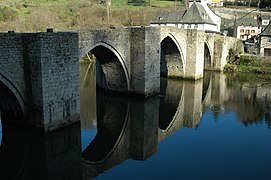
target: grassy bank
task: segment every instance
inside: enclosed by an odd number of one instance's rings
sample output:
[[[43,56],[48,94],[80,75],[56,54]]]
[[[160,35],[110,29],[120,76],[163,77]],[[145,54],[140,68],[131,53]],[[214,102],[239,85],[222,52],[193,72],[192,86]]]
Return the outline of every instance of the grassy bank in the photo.
[[[247,73],[266,74],[271,74],[271,58],[269,57],[251,56],[242,55],[240,58],[235,61],[231,63],[228,63],[224,68],[224,72],[232,72]]]
[[[28,32],[43,31],[47,28],[53,28],[60,31],[63,30],[69,30],[99,27],[122,26],[126,26],[149,25],[149,23],[153,13],[157,11],[179,9],[184,7],[175,1],[165,0],[150,0],[150,6],[134,6],[126,0],[112,0],[112,4],[109,8],[104,4],[100,4],[95,0],[20,0],[0,0],[0,31],[4,31],[13,30],[19,32]]]

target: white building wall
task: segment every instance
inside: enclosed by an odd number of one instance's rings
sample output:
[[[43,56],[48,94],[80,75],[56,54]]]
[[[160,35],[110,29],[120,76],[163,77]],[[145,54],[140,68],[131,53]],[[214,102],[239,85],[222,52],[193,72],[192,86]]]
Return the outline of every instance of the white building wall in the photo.
[[[217,32],[217,26],[215,25],[208,24],[204,24],[204,30],[210,31],[214,31]]]
[[[158,27],[160,25],[156,24],[150,24],[151,27]]]
[[[165,26],[175,27],[177,25],[175,24],[168,24]]]
[[[208,7],[207,2],[206,4],[204,3],[202,4],[208,14],[211,18],[213,22],[217,25],[216,29],[213,31],[220,32],[221,22],[221,18],[217,15]]]
[[[238,25],[236,34],[237,38],[239,38],[243,40],[243,41],[251,38],[252,37],[257,35],[261,33],[261,29],[258,29],[258,27],[248,26],[239,26]]]
[[[264,56],[264,49],[266,48],[270,49],[269,48],[271,49],[271,37],[263,36],[261,36],[260,47],[260,55]]]

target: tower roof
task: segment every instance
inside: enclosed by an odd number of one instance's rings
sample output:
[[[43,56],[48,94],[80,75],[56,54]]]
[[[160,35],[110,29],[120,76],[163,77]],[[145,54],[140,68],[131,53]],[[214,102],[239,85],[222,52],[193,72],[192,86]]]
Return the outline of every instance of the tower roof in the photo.
[[[169,12],[158,12],[152,16],[151,23],[173,23],[180,22],[180,20],[181,20],[183,16],[186,11],[173,11]]]
[[[182,23],[193,24],[211,24],[216,25],[212,20],[210,16],[208,14],[204,8],[201,4],[197,2],[193,2],[193,4],[191,6],[184,15],[182,19],[181,20]]]

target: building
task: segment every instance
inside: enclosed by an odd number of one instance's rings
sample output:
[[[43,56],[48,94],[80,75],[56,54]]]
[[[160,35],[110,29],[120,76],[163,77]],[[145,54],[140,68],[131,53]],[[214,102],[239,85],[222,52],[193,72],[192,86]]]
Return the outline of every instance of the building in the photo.
[[[209,5],[213,7],[223,7],[224,5],[224,0],[209,0],[207,1],[208,5]]]
[[[269,24],[260,35],[260,55],[265,56],[271,56],[271,23],[269,23]]]
[[[234,36],[243,40],[244,41],[250,40],[253,42],[257,35],[259,35],[263,30],[269,23],[270,22],[269,17],[260,17],[255,16],[254,18],[240,18],[239,20],[235,20],[234,24],[234,28],[233,35]]]
[[[261,28],[258,23],[257,19],[253,18],[243,18],[239,20],[236,20],[234,26],[234,30],[233,35],[238,38],[243,39],[241,40],[245,41],[249,39],[253,39],[252,38],[257,36],[260,32],[261,34]]]
[[[190,2],[189,7],[188,9],[184,11],[166,12],[160,12],[154,15],[150,23],[150,26],[172,26],[185,29],[197,29],[206,31],[219,32],[220,32],[221,18],[212,11],[208,6],[206,2],[206,1],[197,0],[197,3],[196,1]]]
[[[223,7],[224,5],[224,0],[189,0],[189,4],[192,4],[194,1],[199,2],[203,4],[210,5],[208,6],[215,7]]]

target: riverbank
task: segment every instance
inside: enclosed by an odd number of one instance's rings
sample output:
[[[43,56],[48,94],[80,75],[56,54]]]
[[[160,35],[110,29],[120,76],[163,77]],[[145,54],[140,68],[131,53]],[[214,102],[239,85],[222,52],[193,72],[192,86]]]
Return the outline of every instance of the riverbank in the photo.
[[[165,11],[178,10],[185,7],[184,5],[175,1],[159,0],[151,0],[149,6],[135,6],[126,0],[111,0],[111,6],[107,6],[105,3],[101,4],[94,0],[53,0],[55,1],[39,0],[35,1],[31,0],[20,0],[15,2],[7,0],[0,0],[0,31],[6,31],[13,30],[17,32],[31,32],[44,31],[48,28],[52,28],[57,31],[61,31],[83,29],[99,27],[99,28],[104,27],[139,26],[144,26],[149,25],[152,14],[158,11]]]
[[[250,55],[241,55],[240,58],[239,58],[232,62],[227,64],[224,68],[224,72],[231,72],[246,73],[265,74],[270,74],[271,76],[271,57],[266,57]]]

